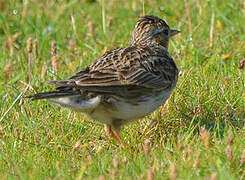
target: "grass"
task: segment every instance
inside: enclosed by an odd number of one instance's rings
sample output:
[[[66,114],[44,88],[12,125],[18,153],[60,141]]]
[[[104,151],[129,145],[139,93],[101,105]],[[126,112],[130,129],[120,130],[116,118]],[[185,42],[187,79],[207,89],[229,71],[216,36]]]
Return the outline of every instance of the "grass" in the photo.
[[[63,1],[27,1],[1,0],[0,5],[0,68],[0,126],[0,179],[154,179],[241,179],[245,179],[245,107],[244,103],[245,99],[245,71],[239,63],[245,58],[245,28],[244,24],[245,12],[245,5],[243,1],[231,0],[202,1],[198,0],[174,1],[106,1],[81,0]],[[154,14],[167,20],[170,26],[179,29],[183,32],[171,41],[169,50],[181,71],[176,89],[165,108],[161,108],[155,112],[139,121],[124,127],[121,132],[125,142],[130,145],[124,149],[118,143],[106,136],[102,125],[93,122],[82,114],[50,105],[45,101],[31,101],[20,97],[39,91],[45,91],[53,88],[43,82],[50,80],[68,78],[76,71],[80,70],[89,64],[108,49],[125,46],[128,44],[131,32],[137,20],[138,16],[143,14]],[[51,55],[51,44],[56,52]]]

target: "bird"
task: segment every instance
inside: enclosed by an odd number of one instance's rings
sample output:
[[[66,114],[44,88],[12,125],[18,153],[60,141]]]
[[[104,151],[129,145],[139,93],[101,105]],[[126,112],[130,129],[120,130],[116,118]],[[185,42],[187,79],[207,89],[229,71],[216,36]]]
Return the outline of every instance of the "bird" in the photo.
[[[27,96],[27,98],[34,100],[43,99],[47,99],[50,103],[76,111],[84,113],[96,122],[104,124],[108,135],[123,145],[123,141],[120,132],[122,126],[134,121],[141,119],[157,109],[165,103],[175,88],[178,78],[179,71],[175,62],[168,52],[169,39],[179,33],[180,31],[176,29],[171,29],[165,20],[153,15],[140,16],[137,22],[132,33],[129,45],[125,47],[107,51],[88,66],[69,78],[64,80],[57,80],[49,81],[48,83],[55,86],[55,90],[48,92],[43,92]]]

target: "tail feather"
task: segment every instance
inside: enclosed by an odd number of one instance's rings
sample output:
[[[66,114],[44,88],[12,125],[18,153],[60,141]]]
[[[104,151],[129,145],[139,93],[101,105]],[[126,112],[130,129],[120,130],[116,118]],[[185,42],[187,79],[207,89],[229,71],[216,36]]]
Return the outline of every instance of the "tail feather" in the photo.
[[[28,98],[29,98],[33,100],[42,99],[47,99],[53,104],[64,107],[72,109],[78,111],[88,111],[95,108],[100,102],[100,97],[98,96],[87,99],[87,98],[83,96],[79,90],[74,90],[70,87],[58,87],[56,90],[48,92],[39,93],[25,97]]]
[[[71,88],[70,87],[68,88],[65,87],[63,88],[60,87],[56,90],[48,92],[44,92],[31,95],[25,97],[28,98],[29,98],[33,100],[43,99],[47,99],[63,97],[70,96],[79,95],[80,93],[80,91],[75,91]]]

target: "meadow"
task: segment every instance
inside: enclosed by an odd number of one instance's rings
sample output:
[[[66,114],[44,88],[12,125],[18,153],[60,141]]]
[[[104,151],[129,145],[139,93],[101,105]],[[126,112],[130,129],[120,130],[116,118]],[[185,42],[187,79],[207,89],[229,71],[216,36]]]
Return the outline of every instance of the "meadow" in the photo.
[[[241,180],[245,179],[245,27],[245,1],[241,0],[183,0],[170,1],[156,0],[152,1],[136,0],[123,1],[117,0],[82,0],[60,1],[44,0],[32,1],[2,0],[0,4],[0,156],[0,179],[149,179],[178,179]],[[130,36],[138,17],[146,14],[151,14],[165,19],[172,28],[180,29],[181,33],[177,35],[170,41],[169,52],[174,59],[180,70],[177,86],[167,104],[148,116],[136,122],[122,128],[121,134],[128,147],[123,147],[117,142],[107,136],[102,125],[94,122],[82,114],[51,105],[46,101],[32,101],[22,97],[37,92],[53,89],[45,81],[67,78],[88,65],[108,50],[129,45]]]

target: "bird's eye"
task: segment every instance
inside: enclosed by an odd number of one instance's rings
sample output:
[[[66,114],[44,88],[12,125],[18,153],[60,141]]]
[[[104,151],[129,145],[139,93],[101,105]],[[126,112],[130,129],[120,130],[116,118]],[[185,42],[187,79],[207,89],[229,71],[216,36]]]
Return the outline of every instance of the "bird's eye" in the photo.
[[[164,32],[163,33],[166,35],[168,35],[168,30],[166,29],[162,31]]]

